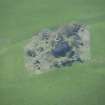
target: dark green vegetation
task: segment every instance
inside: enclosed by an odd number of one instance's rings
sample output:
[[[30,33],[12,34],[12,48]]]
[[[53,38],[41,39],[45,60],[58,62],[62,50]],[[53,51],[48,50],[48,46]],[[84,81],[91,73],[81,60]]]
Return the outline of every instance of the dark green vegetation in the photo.
[[[105,103],[105,0],[0,0],[0,105],[104,105]],[[41,29],[45,27],[50,27],[64,24],[75,20],[83,22],[90,26],[91,38],[91,45],[92,59],[94,60],[87,64],[77,64],[70,68],[66,68],[65,70],[59,71],[52,71],[38,76],[32,75],[29,73],[25,72],[23,54],[23,47],[27,39],[32,37],[32,33]]]

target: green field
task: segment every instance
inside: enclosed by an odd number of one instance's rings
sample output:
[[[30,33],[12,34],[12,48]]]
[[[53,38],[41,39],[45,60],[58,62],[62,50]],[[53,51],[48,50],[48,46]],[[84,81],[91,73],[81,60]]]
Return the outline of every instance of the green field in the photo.
[[[105,105],[105,0],[0,0],[0,105]],[[58,71],[53,71],[40,75],[33,75],[25,71],[24,65],[23,48],[26,43],[28,39],[32,37],[34,32],[36,32],[44,28],[58,26],[73,21],[81,22],[88,25],[90,30],[91,36],[91,53],[92,59],[89,63],[83,64],[75,64],[71,67],[64,70]]]

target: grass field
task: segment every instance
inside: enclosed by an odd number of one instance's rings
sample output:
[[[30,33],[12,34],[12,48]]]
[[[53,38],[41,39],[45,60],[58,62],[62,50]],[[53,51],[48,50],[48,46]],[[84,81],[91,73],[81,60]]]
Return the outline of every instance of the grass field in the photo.
[[[0,0],[0,105],[105,105],[105,0]],[[65,68],[65,70],[57,71],[52,71],[45,74],[39,75],[33,75],[25,71],[24,64],[23,52],[23,48],[25,44],[27,39],[31,38],[33,33],[42,29],[46,27],[52,27],[61,25],[65,23],[71,22],[74,21],[78,21],[86,24],[89,26],[91,34],[91,51],[92,61],[86,64],[76,64],[72,66],[74,67],[69,68]]]

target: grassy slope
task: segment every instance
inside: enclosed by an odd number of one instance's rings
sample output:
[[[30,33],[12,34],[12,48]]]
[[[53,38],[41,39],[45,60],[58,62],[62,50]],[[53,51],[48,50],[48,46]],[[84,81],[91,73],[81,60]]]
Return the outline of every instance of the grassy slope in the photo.
[[[105,38],[105,0],[0,0],[0,105],[104,105],[105,103],[105,64],[105,42],[104,44]],[[65,70],[61,71],[54,71],[38,76],[32,75],[25,72],[23,60],[23,48],[26,39],[31,38],[33,32],[37,31],[45,27],[50,27],[63,24],[69,22],[74,21],[74,20],[78,21],[82,21],[90,26],[91,36],[92,42],[91,40],[92,52],[92,59],[97,61],[91,63],[80,65],[82,64],[77,64],[70,68],[66,68]],[[99,60],[102,59],[102,61]]]

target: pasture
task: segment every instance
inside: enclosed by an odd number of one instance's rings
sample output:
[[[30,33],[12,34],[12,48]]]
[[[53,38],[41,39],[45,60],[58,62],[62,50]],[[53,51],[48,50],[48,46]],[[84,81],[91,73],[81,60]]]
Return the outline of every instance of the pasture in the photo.
[[[104,105],[105,103],[105,0],[0,0],[0,105]],[[74,21],[80,22],[89,25],[89,30],[91,34],[91,61],[85,64],[75,64],[71,67],[64,70],[56,71],[51,71],[47,73],[39,75],[33,75],[25,71],[24,64],[24,55],[23,48],[26,43],[28,39],[32,37],[34,32],[37,32],[44,28],[58,26],[70,22]]]

